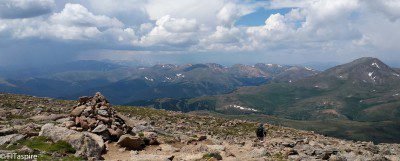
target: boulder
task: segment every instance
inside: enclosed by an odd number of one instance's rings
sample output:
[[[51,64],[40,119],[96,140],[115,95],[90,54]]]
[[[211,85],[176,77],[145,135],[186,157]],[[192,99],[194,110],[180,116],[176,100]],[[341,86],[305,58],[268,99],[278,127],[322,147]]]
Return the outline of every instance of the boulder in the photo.
[[[76,151],[75,155],[87,158],[91,158],[100,159],[102,153],[104,148],[104,143],[101,137],[95,134],[87,132],[83,132],[83,133],[72,130],[67,129],[67,128],[55,126],[53,124],[49,123],[44,125],[43,125],[39,134],[39,136],[44,136],[49,138],[55,142],[61,140],[68,142],[73,147],[77,150]]]
[[[20,140],[25,138],[26,137],[25,135],[17,134],[9,134],[11,135],[0,136],[0,146],[3,145],[8,144],[12,144]]]
[[[120,147],[123,147],[130,150],[140,150],[144,149],[145,145],[145,143],[143,139],[139,137],[137,137],[127,134],[125,134],[120,137],[117,143]]]
[[[1,129],[0,132],[0,136],[2,136],[12,134],[16,132],[16,130],[12,128],[4,128],[6,129]]]
[[[146,132],[142,133],[144,134],[145,141],[146,145],[158,145],[160,144],[158,140],[157,141],[157,137],[158,137],[156,133],[152,132]]]

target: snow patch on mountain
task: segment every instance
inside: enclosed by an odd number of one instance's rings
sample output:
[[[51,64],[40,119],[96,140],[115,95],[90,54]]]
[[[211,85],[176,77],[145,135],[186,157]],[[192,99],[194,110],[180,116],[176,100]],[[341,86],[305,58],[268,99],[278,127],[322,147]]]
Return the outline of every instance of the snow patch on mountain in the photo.
[[[250,111],[257,112],[258,110],[251,108],[249,108],[237,105],[230,105],[227,107],[231,107],[241,110]]]
[[[305,67],[305,69],[311,71],[315,71],[313,69],[309,67]]]
[[[370,65],[380,69],[379,65],[375,62]]]
[[[144,78],[149,81],[154,81],[154,79],[146,77]]]
[[[179,73],[175,75],[178,77],[180,77],[184,78],[186,76],[180,73]]]

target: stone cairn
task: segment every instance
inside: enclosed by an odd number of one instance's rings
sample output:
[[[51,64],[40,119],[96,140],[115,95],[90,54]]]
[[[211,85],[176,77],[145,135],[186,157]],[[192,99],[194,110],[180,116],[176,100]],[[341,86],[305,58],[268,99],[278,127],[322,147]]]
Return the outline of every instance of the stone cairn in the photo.
[[[125,122],[116,112],[111,106],[104,96],[100,92],[96,92],[95,96],[91,97],[84,96],[79,98],[79,103],[75,106],[71,112],[69,121],[64,122],[64,126],[72,130],[80,131],[86,131],[94,133],[100,135],[104,141],[112,140],[113,141],[117,141],[122,135],[131,133],[132,128],[125,124]]]

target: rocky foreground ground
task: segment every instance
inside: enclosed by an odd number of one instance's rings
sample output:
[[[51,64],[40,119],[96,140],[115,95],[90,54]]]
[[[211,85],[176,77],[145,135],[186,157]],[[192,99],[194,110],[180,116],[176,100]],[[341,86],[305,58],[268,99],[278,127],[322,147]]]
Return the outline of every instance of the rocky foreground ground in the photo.
[[[349,141],[323,136],[312,132],[298,130],[266,124],[268,135],[264,142],[258,142],[254,134],[258,123],[239,120],[229,120],[207,116],[203,116],[138,107],[118,106],[113,106],[99,93],[92,97],[82,97],[77,101],[68,101],[9,94],[0,94],[0,154],[12,153],[25,154],[37,154],[41,160],[175,160],[306,160],[354,161],[352,160],[369,161],[400,160],[400,144],[374,144],[370,142],[361,142]]]

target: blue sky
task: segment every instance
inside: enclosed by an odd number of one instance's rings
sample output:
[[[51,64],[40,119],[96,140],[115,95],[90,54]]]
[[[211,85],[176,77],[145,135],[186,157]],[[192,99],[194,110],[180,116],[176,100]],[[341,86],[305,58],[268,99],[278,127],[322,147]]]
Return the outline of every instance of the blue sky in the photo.
[[[387,62],[400,62],[400,47],[397,43],[400,39],[400,19],[400,1],[395,0],[377,1],[345,0],[272,0],[268,1],[224,0],[203,1],[197,0],[101,0],[89,0],[85,1],[75,0],[1,0],[0,5],[0,66],[14,65],[19,66],[30,66],[51,64],[82,59],[128,61],[140,61],[144,59],[150,63],[182,63],[211,62],[228,64],[266,62],[264,63],[297,64],[336,62],[341,63],[365,56],[377,57]]]
[[[272,9],[268,9],[260,7],[253,12],[246,15],[240,17],[235,23],[235,25],[240,26],[261,26],[265,24],[265,21],[270,15],[279,13],[283,15],[291,11],[292,9],[293,8],[288,8]]]

